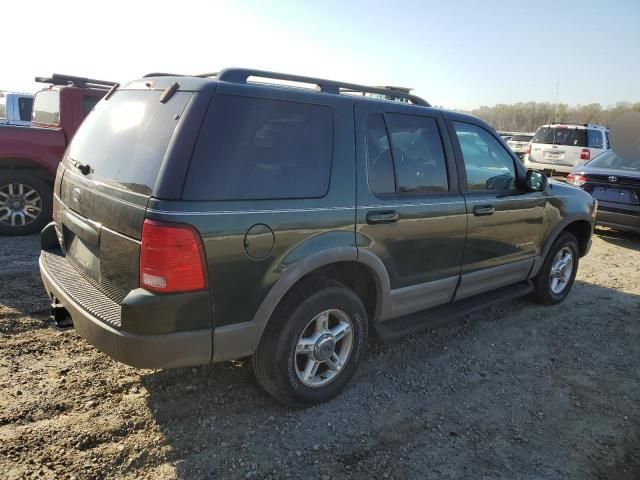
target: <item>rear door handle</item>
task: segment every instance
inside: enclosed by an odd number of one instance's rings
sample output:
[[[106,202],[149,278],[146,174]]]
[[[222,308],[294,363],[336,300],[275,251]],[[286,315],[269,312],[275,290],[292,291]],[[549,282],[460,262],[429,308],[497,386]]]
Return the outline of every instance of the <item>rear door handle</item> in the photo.
[[[485,216],[493,214],[495,211],[495,207],[492,205],[477,205],[473,207],[473,214],[476,216]]]
[[[392,210],[386,210],[384,211],[374,211],[366,213],[366,220],[368,224],[377,224],[394,223],[398,221],[399,215],[396,211]]]

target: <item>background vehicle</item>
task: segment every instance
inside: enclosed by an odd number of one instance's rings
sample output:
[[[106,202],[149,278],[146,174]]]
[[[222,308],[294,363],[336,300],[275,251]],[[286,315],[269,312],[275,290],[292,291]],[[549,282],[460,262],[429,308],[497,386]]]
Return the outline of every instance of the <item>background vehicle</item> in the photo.
[[[0,125],[12,125],[27,126],[31,124],[31,119],[33,103],[33,95],[22,93],[0,92]]]
[[[527,168],[564,173],[568,173],[577,165],[588,161],[609,148],[608,129],[602,126],[587,124],[552,124],[541,126],[531,140],[524,162]]]
[[[344,90],[386,94],[384,90],[334,81],[243,69],[228,69],[212,77],[162,76],[132,82],[101,101],[73,138],[56,177],[54,219],[42,232],[41,274],[58,321],[70,315],[79,334],[112,357],[134,366],[165,368],[228,360],[251,355],[258,382],[273,396],[291,405],[308,405],[332,398],[347,384],[364,355],[369,331],[386,339],[402,335],[498,301],[532,293],[540,303],[559,303],[569,294],[581,256],[587,253],[592,232],[595,201],[586,193],[567,185],[551,183],[539,172],[528,171],[486,123],[474,117],[433,108],[420,97],[392,91],[412,104],[341,94]],[[309,83],[309,89],[250,82],[252,78]]]
[[[507,144],[516,155],[522,160],[528,149],[529,143],[533,137],[534,133],[515,133],[507,142]]]
[[[51,219],[52,207],[52,187],[57,167],[68,143],[85,117],[114,83],[64,75],[55,74],[48,78],[37,77],[36,81],[50,84],[50,86],[36,93],[33,105],[32,123],[31,127],[21,127],[0,125],[0,234],[9,235],[22,235],[37,232]]]
[[[612,149],[601,154],[585,165],[575,168],[567,177],[567,181],[590,193],[598,202],[598,208],[596,220],[597,224],[610,227],[619,230],[640,232],[640,158],[630,159],[624,159],[618,156]]]

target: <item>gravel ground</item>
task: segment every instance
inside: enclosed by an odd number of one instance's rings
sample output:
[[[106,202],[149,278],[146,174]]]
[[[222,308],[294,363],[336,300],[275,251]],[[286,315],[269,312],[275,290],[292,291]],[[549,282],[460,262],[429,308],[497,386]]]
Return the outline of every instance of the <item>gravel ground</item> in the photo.
[[[116,363],[87,344],[72,330],[57,331],[48,320],[48,303],[37,272],[38,237],[0,239],[0,469],[3,478],[283,478],[509,478],[639,479],[640,471],[640,237],[601,230],[588,257],[583,259],[573,292],[561,306],[540,307],[521,300],[473,314],[452,325],[390,343],[373,342],[360,371],[343,394],[330,403],[305,410],[284,409],[259,389],[247,361],[171,371],[138,370]]]

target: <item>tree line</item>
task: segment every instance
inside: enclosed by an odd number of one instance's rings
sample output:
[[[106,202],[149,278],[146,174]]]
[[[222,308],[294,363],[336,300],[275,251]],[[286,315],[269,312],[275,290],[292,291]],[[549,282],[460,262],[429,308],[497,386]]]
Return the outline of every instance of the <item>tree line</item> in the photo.
[[[560,123],[593,123],[603,125],[610,125],[611,121],[621,114],[630,111],[640,111],[640,103],[620,102],[613,106],[604,107],[597,103],[584,105],[570,106],[566,104],[557,104],[557,110],[554,103],[523,102],[514,104],[499,104],[492,107],[485,106],[472,110],[470,113],[484,120],[493,126],[496,130],[505,131],[535,132],[539,126],[553,122]]]

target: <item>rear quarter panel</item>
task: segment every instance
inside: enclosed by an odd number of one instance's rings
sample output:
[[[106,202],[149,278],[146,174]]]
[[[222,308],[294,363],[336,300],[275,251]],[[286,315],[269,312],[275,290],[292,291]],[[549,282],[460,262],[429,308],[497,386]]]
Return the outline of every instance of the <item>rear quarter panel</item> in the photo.
[[[65,136],[61,129],[30,127],[10,126],[0,125],[0,168],[8,164],[5,160],[25,160],[33,162],[48,171],[52,179],[55,175],[56,170],[64,152],[66,145]]]

